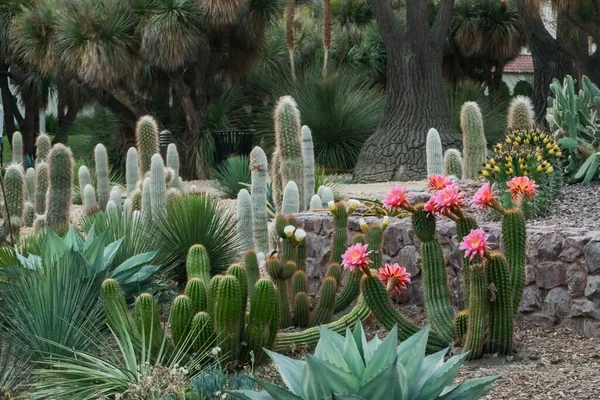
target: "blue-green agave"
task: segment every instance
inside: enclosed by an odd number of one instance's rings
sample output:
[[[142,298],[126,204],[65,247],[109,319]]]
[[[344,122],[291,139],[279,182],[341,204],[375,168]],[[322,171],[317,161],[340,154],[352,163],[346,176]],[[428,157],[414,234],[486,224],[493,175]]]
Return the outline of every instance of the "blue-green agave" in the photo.
[[[396,326],[382,342],[377,336],[368,343],[362,325],[358,320],[353,333],[347,328],[345,337],[323,327],[320,328],[320,338],[313,356],[308,354],[305,361],[293,359],[265,350],[276,365],[287,389],[267,382],[256,380],[265,390],[261,392],[242,390],[229,392],[234,398],[248,400],[276,399],[281,400],[387,400],[478,399],[490,391],[492,383],[499,377],[494,376],[471,379],[457,385],[452,385],[458,370],[469,353],[457,355],[445,361],[447,349],[428,356],[425,353],[429,329],[427,328],[417,333],[397,346],[397,330]]]

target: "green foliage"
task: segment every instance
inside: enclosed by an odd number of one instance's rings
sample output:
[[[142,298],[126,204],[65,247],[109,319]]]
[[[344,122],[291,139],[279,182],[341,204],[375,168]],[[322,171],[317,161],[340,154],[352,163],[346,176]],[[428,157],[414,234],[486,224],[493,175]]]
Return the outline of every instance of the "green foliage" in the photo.
[[[211,263],[211,273],[224,272],[230,264],[240,255],[240,240],[236,227],[236,222],[232,215],[225,210],[218,200],[204,194],[182,194],[171,198],[167,204],[167,216],[153,222],[156,230],[153,234],[156,238],[157,247],[160,251],[158,261],[165,273],[181,283],[185,282],[185,261],[189,248],[196,244],[202,244],[207,250]]]
[[[203,369],[201,373],[196,376],[193,380],[193,385],[195,394],[201,396],[201,400],[219,400],[226,390],[252,390],[257,389],[257,384],[251,379],[251,375],[245,372],[239,372],[231,373],[217,366],[209,366]]]
[[[246,188],[251,182],[250,159],[246,156],[236,156],[227,159],[214,171],[213,176],[216,186],[221,195],[227,198],[235,199],[237,196],[240,190]]]
[[[547,119],[551,129],[568,156],[569,163],[566,172],[576,181],[582,180],[586,184],[598,177],[600,164],[600,89],[585,76],[582,80],[582,89],[577,93],[575,88],[576,82],[571,76],[566,76],[562,84],[555,78],[550,86],[552,94],[548,100]]]
[[[467,354],[457,355],[444,362],[447,349],[425,357],[428,329],[421,331],[396,346],[397,328],[393,328],[390,333],[383,341],[377,337],[368,343],[362,325],[358,320],[353,333],[348,328],[344,337],[324,327],[320,328],[320,336],[314,355],[308,355],[305,361],[294,360],[273,352],[268,352],[269,357],[274,361],[287,388],[283,388],[267,382],[256,380],[263,388],[265,392],[257,392],[246,390],[227,392],[239,399],[318,399],[325,398],[380,399],[400,398],[404,393],[411,393],[415,398],[434,399],[444,393],[448,398],[463,399],[479,399],[491,390],[491,385],[498,377],[494,376],[469,380],[453,387],[453,381]]]
[[[28,360],[28,354],[25,349],[17,347],[9,336],[7,332],[2,331],[0,334],[0,397],[4,399],[10,399],[17,395],[24,388],[24,384],[27,380],[30,372],[30,366],[27,364]]]

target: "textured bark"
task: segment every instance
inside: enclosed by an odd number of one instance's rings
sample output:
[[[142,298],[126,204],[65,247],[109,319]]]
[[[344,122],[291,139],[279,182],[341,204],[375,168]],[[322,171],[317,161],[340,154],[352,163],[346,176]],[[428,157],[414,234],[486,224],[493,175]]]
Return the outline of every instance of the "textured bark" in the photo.
[[[35,153],[35,139],[39,131],[40,115],[39,116],[41,107],[39,103],[36,99],[26,98],[24,99],[25,111],[25,119],[21,131],[23,138],[23,152],[24,156],[29,156],[33,161]]]
[[[68,131],[73,124],[81,108],[75,101],[71,101],[63,102],[59,96],[58,107],[58,119],[57,130],[51,144],[61,143],[64,144],[68,144]]]
[[[405,33],[395,18],[388,0],[371,0],[370,4],[373,9],[385,46],[387,55],[386,88],[387,97],[383,118],[377,130],[365,143],[358,159],[354,174],[354,180],[359,183],[395,180],[420,179],[426,175],[426,162],[425,147],[427,131],[432,127],[438,130],[444,146],[460,146],[460,136],[452,127],[449,108],[446,102],[442,74],[443,45],[448,33],[454,0],[442,0],[433,25],[429,28],[428,21],[427,2],[419,0],[407,0],[407,28]]]
[[[12,135],[17,129],[15,122],[16,119],[20,125],[24,121],[18,109],[15,98],[10,90],[9,82],[8,65],[7,63],[1,63],[0,68],[4,73],[0,74],[0,93],[4,110],[4,127],[8,141],[12,141]]]

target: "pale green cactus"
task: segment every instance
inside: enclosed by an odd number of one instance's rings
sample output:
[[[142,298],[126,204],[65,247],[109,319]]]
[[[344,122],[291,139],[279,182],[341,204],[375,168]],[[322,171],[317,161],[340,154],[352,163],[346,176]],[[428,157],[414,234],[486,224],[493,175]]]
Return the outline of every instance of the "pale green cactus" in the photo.
[[[44,134],[39,134],[36,140],[36,163],[46,162],[47,157],[50,151],[52,146],[51,141],[48,135]]]
[[[94,153],[95,157],[96,177],[96,189],[99,209],[104,210],[110,197],[109,167],[108,162],[108,157],[106,147],[102,144],[98,144],[95,148]]]
[[[132,147],[128,149],[126,160],[126,186],[128,194],[130,194],[137,189],[138,182],[140,181],[140,172],[138,162],[138,153],[136,147]]]
[[[515,129],[530,129],[534,126],[535,120],[535,115],[532,103],[530,98],[525,96],[517,96],[511,100],[508,112],[508,128]]]
[[[26,171],[25,176],[27,191],[27,200],[33,202],[35,193],[35,169],[33,168],[28,168]]]
[[[174,177],[169,184],[169,188],[175,188],[179,190],[178,185],[178,180],[180,171],[180,161],[178,151],[176,146],[173,142],[167,146],[166,161],[166,166],[171,169],[172,169],[174,173]]]
[[[322,203],[322,208],[328,208],[328,204],[332,201],[334,201],[334,196],[333,192],[329,187],[325,186],[320,186],[318,189],[317,193],[321,199]]]
[[[298,213],[300,210],[300,196],[298,187],[294,181],[289,181],[286,186],[284,190],[282,207],[281,208],[281,215],[290,215]]]
[[[267,254],[269,250],[268,219],[267,208],[267,191],[268,167],[266,153],[259,147],[255,147],[252,151],[250,155],[251,185],[252,212],[253,232],[254,244],[257,251]]]
[[[16,227],[21,226],[24,208],[26,190],[26,183],[22,165],[17,163],[12,163],[7,167],[4,178],[6,202],[5,201],[3,213],[6,219],[9,215],[11,225]]]
[[[151,168],[151,159],[154,154],[160,153],[158,133],[158,126],[154,118],[148,115],[140,118],[137,123],[136,128],[136,138],[140,172],[142,176],[149,172]]]
[[[322,207],[322,201],[318,194],[316,194],[312,196],[310,201],[309,208],[311,210],[321,209]]]
[[[109,201],[113,201],[114,204],[118,212],[121,212],[121,193],[119,188],[114,186],[110,193]]]
[[[46,206],[46,197],[48,185],[48,165],[45,161],[41,161],[36,165],[35,188],[35,196],[34,203],[35,213],[41,215],[45,214]]]
[[[441,140],[439,134],[437,130],[432,127],[427,134],[426,145],[427,167],[427,175],[437,174],[442,176],[443,172],[443,160],[442,145]]]
[[[475,102],[467,102],[462,105],[460,117],[461,127],[463,134],[463,164],[462,179],[477,179],[480,173],[482,166],[485,162],[486,158],[487,145],[484,133],[483,117],[479,105]]]
[[[90,215],[98,211],[98,206],[96,198],[95,190],[91,184],[86,184],[83,190],[82,195],[82,200],[84,211],[86,215]]]
[[[81,165],[78,171],[78,176],[79,188],[80,192],[83,196],[84,189],[87,184],[92,185],[91,176],[88,168],[84,165]]]
[[[252,208],[252,200],[250,194],[246,189],[242,189],[238,194],[237,201],[237,224],[241,239],[243,250],[254,249],[253,229]]]
[[[23,138],[21,133],[17,131],[13,133],[12,144],[12,162],[14,163],[23,164]]]
[[[150,193],[151,197],[151,213],[153,221],[156,221],[163,217],[166,213],[167,189],[165,181],[165,170],[162,158],[160,154],[154,154],[151,159],[150,181],[151,185],[151,189]]]
[[[72,154],[69,148],[61,144],[56,144],[52,149],[48,156],[49,178],[49,183],[46,207],[46,227],[57,232],[59,232],[69,227],[71,205],[72,203],[73,165],[74,163]]]
[[[302,150],[304,172],[304,202],[302,205],[302,210],[308,209],[310,205],[311,199],[314,193],[315,183],[315,171],[314,148],[311,131],[306,125],[301,128]]]
[[[444,174],[447,176],[453,176],[459,179],[462,175],[462,170],[463,166],[462,157],[460,151],[456,149],[448,149],[444,155]]]

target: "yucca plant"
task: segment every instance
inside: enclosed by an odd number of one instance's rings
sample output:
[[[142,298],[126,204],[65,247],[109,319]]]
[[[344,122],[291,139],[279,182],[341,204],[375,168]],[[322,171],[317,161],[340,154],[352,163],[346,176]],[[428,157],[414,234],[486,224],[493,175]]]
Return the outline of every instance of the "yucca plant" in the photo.
[[[237,198],[237,194],[251,182],[251,177],[249,163],[249,158],[246,156],[237,156],[226,159],[216,169],[213,175],[216,187],[223,197],[232,199]]]
[[[238,235],[235,218],[221,204],[217,199],[205,194],[184,194],[170,198],[167,205],[167,216],[152,222],[156,230],[154,234],[158,241],[159,256],[157,261],[162,267],[164,273],[182,284],[186,281],[185,261],[190,247],[197,244],[202,244],[207,250],[211,263],[211,274],[224,272],[231,264],[237,260],[241,250],[241,242]]]
[[[495,376],[471,379],[457,385],[453,385],[457,372],[468,354],[464,353],[445,360],[448,348],[425,357],[425,352],[429,330],[428,328],[418,332],[397,346],[397,330],[395,326],[383,341],[376,336],[372,341],[367,341],[361,322],[357,322],[353,333],[348,327],[345,337],[321,326],[319,340],[314,355],[307,355],[305,361],[292,359],[273,352],[266,351],[275,363],[287,389],[267,382],[256,380],[264,389],[264,393],[247,390],[227,392],[236,398],[246,400],[261,399],[295,400],[332,399],[374,400],[395,399],[401,400],[460,399],[470,400],[480,398],[491,390],[491,384],[499,377]]]

